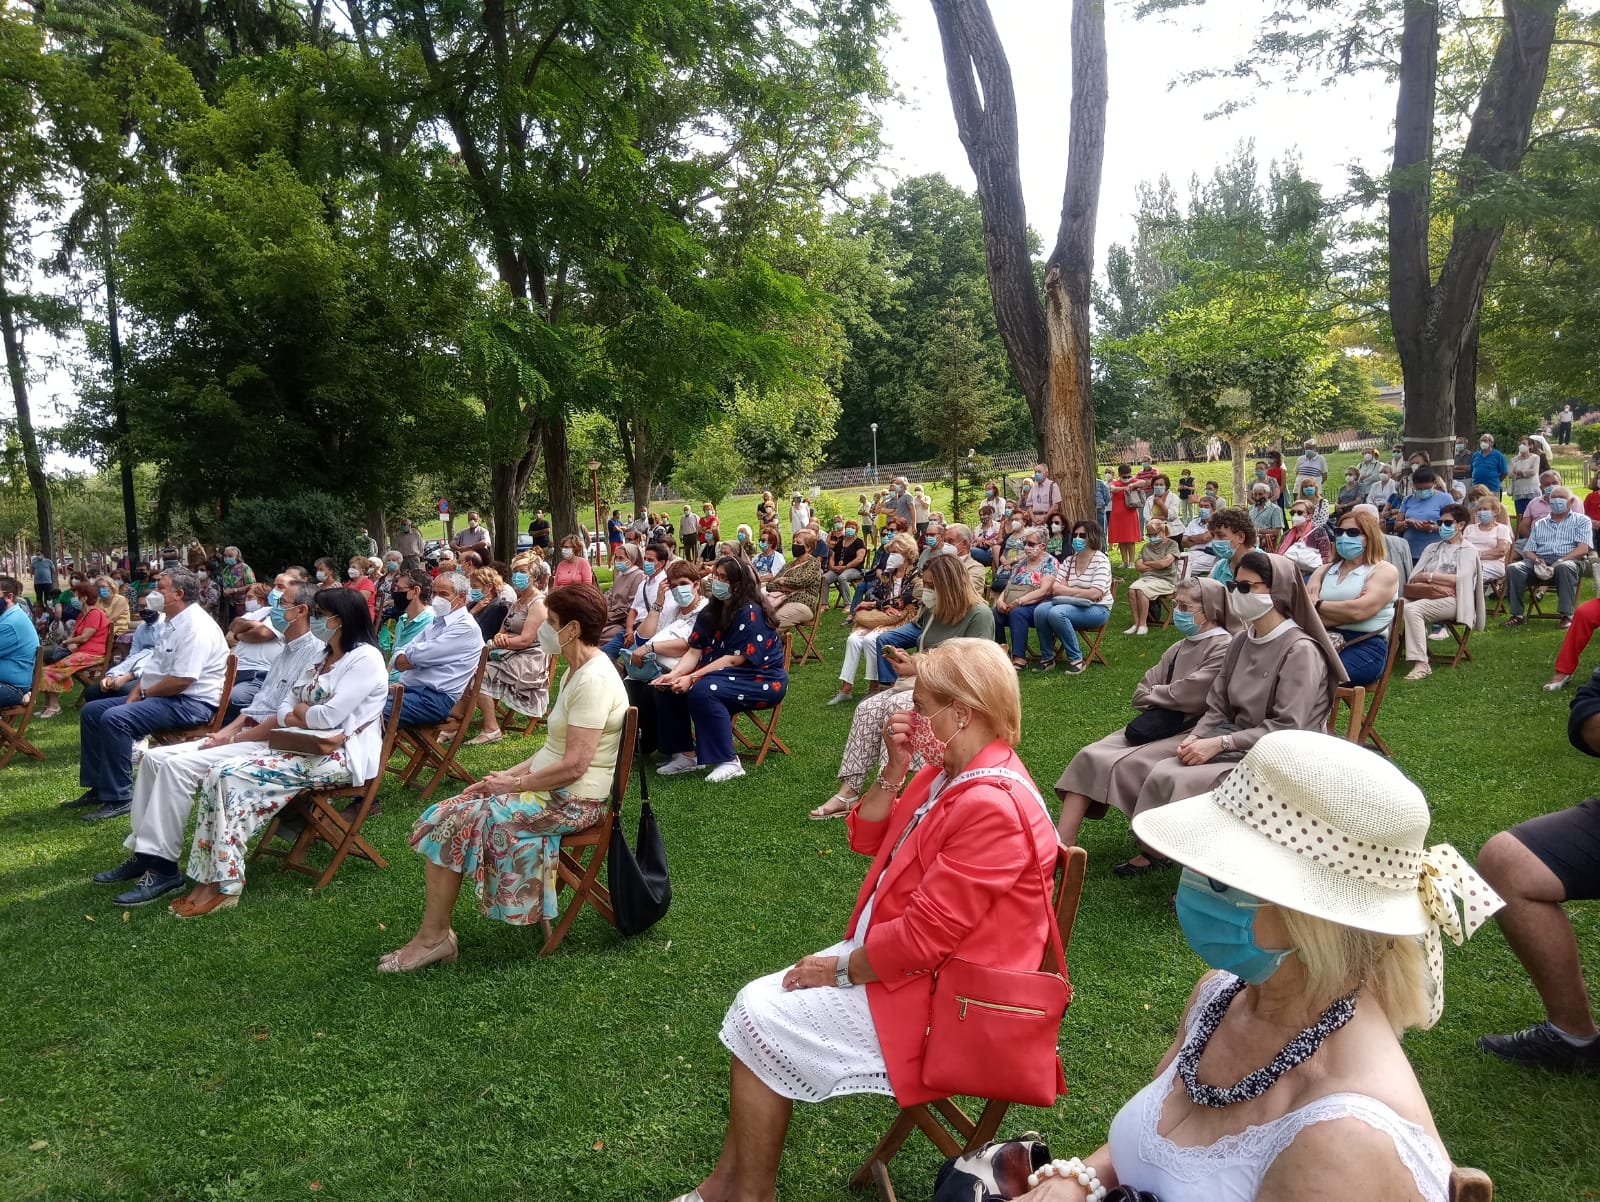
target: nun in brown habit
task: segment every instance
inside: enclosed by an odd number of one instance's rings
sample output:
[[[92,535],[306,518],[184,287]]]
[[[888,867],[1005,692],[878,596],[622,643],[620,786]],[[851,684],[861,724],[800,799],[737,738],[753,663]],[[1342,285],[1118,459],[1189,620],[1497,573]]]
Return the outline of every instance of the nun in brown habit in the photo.
[[[1169,647],[1136,687],[1132,700],[1133,708],[1142,712],[1158,708],[1188,715],[1190,726],[1205,713],[1209,692],[1225,661],[1233,633],[1240,625],[1227,610],[1224,586],[1208,578],[1189,578],[1178,584],[1176,599],[1194,612],[1196,630]],[[1187,733],[1185,729],[1154,741],[1132,742],[1125,727],[1079,750],[1054,786],[1063,803],[1059,829],[1063,843],[1074,845],[1083,818],[1102,818],[1112,806],[1131,817],[1140,791],[1153,767],[1173,756]]]
[[[1168,802],[1205,793],[1215,787],[1263,735],[1285,729],[1323,731],[1335,704],[1337,688],[1348,679],[1338,655],[1310,601],[1298,568],[1284,557],[1254,551],[1234,563],[1235,577],[1255,577],[1270,586],[1271,608],[1258,618],[1248,613],[1248,596],[1230,590],[1227,599],[1232,616],[1244,623],[1244,630],[1231,641],[1222,668],[1211,687],[1204,715],[1172,755],[1153,767],[1139,792],[1130,816]],[[1185,753],[1201,762],[1183,763]]]

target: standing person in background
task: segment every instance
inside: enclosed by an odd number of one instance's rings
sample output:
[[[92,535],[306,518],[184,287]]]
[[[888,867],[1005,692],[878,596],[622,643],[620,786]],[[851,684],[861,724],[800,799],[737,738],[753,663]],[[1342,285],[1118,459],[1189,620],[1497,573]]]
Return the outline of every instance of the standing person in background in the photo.
[[[1177,486],[1177,492],[1180,504],[1180,520],[1182,524],[1186,524],[1193,519],[1193,499],[1196,489],[1192,470],[1186,466],[1181,471]]]
[[[392,540],[392,549],[400,554],[403,566],[409,570],[421,566],[424,550],[423,540],[412,522],[406,518],[401,518],[398,524],[398,532]]]
[[[700,559],[712,562],[716,557],[716,547],[721,538],[720,521],[714,505],[710,502],[705,502],[702,507],[702,515],[696,526]]]
[[[1568,444],[1571,440],[1574,413],[1570,403],[1564,405],[1558,415],[1556,427],[1556,443],[1561,444]]]
[[[257,582],[251,566],[244,562],[240,549],[231,545],[223,548],[223,565],[218,583],[221,590],[221,621],[225,623],[243,612],[245,597],[250,587]]]
[[[368,558],[378,558],[379,550],[376,540],[371,537],[367,527],[363,526],[358,531],[358,542],[361,546],[363,555]]]
[[[1275,482],[1276,488],[1273,499],[1281,504],[1281,498],[1289,495],[1287,477],[1283,464],[1282,456],[1278,451],[1273,450],[1266,452],[1266,477]]]
[[[470,550],[480,550],[486,559],[489,553],[490,539],[489,532],[480,524],[480,515],[474,511],[468,513],[468,525],[456,534],[452,542],[458,558]]]
[[[924,492],[922,487],[919,483],[913,488],[912,499],[913,518],[916,537],[919,543],[925,534],[931,516],[931,501]]]
[[[1542,467],[1539,456],[1526,437],[1518,443],[1517,452],[1510,463],[1511,491],[1516,513],[1520,519],[1534,497],[1540,495],[1539,478]]]
[[[617,557],[617,549],[623,545],[624,539],[623,525],[619,508],[612,508],[606,520],[605,529],[610,558],[614,564]]]
[[[42,550],[34,555],[32,561],[32,575],[37,608],[41,612],[46,611],[54,595],[55,566],[51,558]]]
[[[806,529],[812,519],[812,509],[801,492],[796,491],[792,496],[789,519],[791,538],[791,549],[793,549],[794,541],[801,530]]]
[[[1134,563],[1134,547],[1139,540],[1142,526],[1144,491],[1136,485],[1130,464],[1124,463],[1117,468],[1117,478],[1109,485],[1112,496],[1108,535],[1109,541],[1117,546],[1122,568],[1131,568]]]
[[[1114,477],[1112,469],[1107,467],[1095,483],[1095,502],[1102,530],[1110,531],[1110,513],[1112,497],[1111,482]]]
[[[1328,477],[1329,471],[1326,459],[1317,452],[1315,440],[1309,437],[1304,440],[1302,455],[1295,463],[1295,478],[1297,482],[1308,479],[1314,480],[1318,486],[1319,490]]]
[[[693,557],[698,554],[699,538],[699,524],[690,504],[685,503],[678,524],[678,533],[682,551],[686,557]]]
[[[1504,478],[1510,473],[1510,466],[1504,454],[1496,448],[1493,435],[1486,433],[1480,436],[1478,451],[1473,454],[1470,463],[1470,475],[1472,484],[1485,486],[1497,499],[1502,494]]]
[[[547,513],[541,509],[536,512],[528,528],[532,547],[548,551],[551,547],[551,525]]]
[[[1047,527],[1051,519],[1062,520],[1062,496],[1059,484],[1049,476],[1046,463],[1038,463],[1035,467],[1026,501],[1027,508],[1032,518],[1032,525]]]

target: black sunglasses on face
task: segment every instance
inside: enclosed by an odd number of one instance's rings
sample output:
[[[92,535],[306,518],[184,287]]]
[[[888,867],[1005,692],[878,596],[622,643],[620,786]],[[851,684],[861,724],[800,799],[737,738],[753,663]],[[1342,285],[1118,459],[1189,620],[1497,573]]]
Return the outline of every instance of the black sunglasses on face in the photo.
[[[1253,591],[1256,584],[1260,584],[1262,582],[1248,582],[1236,579],[1231,581],[1223,582],[1223,587],[1228,590],[1241,594],[1247,594]],[[1265,588],[1264,583],[1261,587]]]
[[[1358,528],[1338,528],[1335,533],[1339,536],[1356,537],[1363,537],[1363,532]]]

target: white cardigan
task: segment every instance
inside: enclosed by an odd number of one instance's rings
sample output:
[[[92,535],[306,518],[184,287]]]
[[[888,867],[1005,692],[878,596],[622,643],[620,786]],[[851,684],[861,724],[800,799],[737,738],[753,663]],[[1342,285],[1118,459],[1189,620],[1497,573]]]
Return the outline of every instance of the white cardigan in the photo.
[[[344,656],[324,673],[320,661],[309,670],[296,691],[320,678],[329,695],[325,702],[309,707],[305,717],[305,726],[312,730],[341,731],[347,735],[344,747],[352,785],[363,785],[381,766],[378,762],[382,747],[383,726],[382,719],[389,686],[388,671],[381,653],[375,645],[363,644]],[[292,697],[279,708],[278,720],[281,724],[293,710],[295,702]]]

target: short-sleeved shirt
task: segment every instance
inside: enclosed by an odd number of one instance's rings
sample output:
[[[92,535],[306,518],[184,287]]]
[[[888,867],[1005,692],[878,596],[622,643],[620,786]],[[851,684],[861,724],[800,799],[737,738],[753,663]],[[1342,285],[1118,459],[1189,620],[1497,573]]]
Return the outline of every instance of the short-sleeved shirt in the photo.
[[[720,524],[717,515],[713,514],[704,515],[698,519],[697,525],[699,540],[704,546],[714,544],[717,539]]]
[[[36,555],[32,561],[32,570],[34,582],[38,584],[54,584],[54,565],[50,559],[42,555]]]
[[[1435,487],[1430,496],[1425,499],[1414,494],[1405,498],[1400,507],[1401,515],[1409,521],[1439,522],[1443,507],[1453,503],[1453,499],[1449,493]],[[1431,544],[1439,541],[1440,536],[1437,531],[1423,531],[1409,525],[1402,533],[1412,552],[1414,560],[1420,559],[1422,552]]]
[[[38,633],[25,610],[17,605],[9,605],[0,614],[0,682],[24,691],[32,687],[39,640]]]
[[[229,653],[223,633],[213,618],[197,604],[191,604],[163,624],[157,650],[141,671],[141,686],[166,677],[188,678],[191,682],[181,694],[215,707],[220,700],[227,659]]]
[[[856,558],[858,554],[864,554],[866,544],[859,537],[848,541],[841,537],[840,541],[830,549],[830,565],[833,570],[842,570],[848,567]]]
[[[551,523],[542,517],[533,519],[529,527],[529,533],[533,546],[548,549],[551,545]]]
[[[475,530],[469,526],[456,534],[453,541],[456,548],[460,550],[465,550],[477,547],[487,547],[490,542],[488,531],[480,525]]]
[[[569,728],[595,729],[602,732],[592,760],[580,778],[564,788],[575,797],[593,800],[608,798],[611,789],[629,702],[626,690],[612,663],[603,655],[596,654],[577,669],[569,668],[562,678],[554,707],[546,720],[546,740],[529,764],[528,772],[536,772],[564,759]]]
[[[914,524],[915,514],[914,503],[910,492],[901,493],[895,492],[885,498],[884,505],[887,509],[891,510],[894,516],[904,521],[909,525]]]
[[[1033,483],[1028,492],[1026,500],[1027,507],[1036,518],[1045,516],[1053,509],[1059,509],[1062,501],[1059,484],[1048,476],[1045,480]]]
[[[761,676],[786,681],[781,640],[773,630],[758,606],[750,605],[733,614],[720,632],[713,624],[712,611],[720,607],[708,604],[698,617],[688,640],[690,648],[700,651],[700,664],[704,665],[722,657],[736,654],[744,657],[744,668]],[[713,681],[722,674],[720,670],[711,674]]]
[[[621,524],[616,518],[609,518],[606,523],[607,538],[609,544],[615,545],[623,542],[623,532]]]
[[[1474,453],[1471,460],[1471,479],[1473,484],[1485,486],[1497,494],[1501,491],[1503,478],[1510,472],[1509,464],[1503,453],[1496,448],[1492,448],[1487,454],[1480,450]]]

